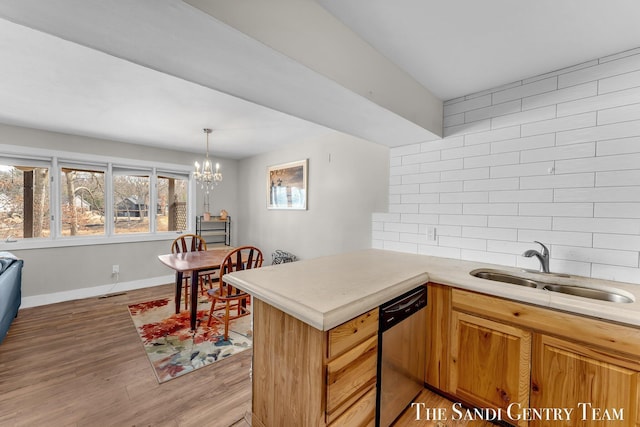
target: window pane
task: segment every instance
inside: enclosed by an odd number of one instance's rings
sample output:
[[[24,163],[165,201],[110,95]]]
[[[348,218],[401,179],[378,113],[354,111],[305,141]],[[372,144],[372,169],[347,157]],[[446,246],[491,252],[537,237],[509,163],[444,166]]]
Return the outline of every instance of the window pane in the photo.
[[[169,177],[158,176],[158,194],[157,196],[158,204],[156,216],[156,223],[157,231],[183,231],[187,229],[187,208],[188,180]]]
[[[116,234],[149,232],[149,195],[150,181],[149,176],[121,175],[117,175],[113,177],[114,207],[114,229]]]
[[[88,235],[105,235],[104,210],[105,202],[104,191],[104,172],[62,167],[61,172],[60,189],[61,195],[60,199],[62,215],[61,220],[61,234],[65,236]]]
[[[49,181],[49,169],[44,167],[0,165],[0,235],[1,239],[17,238],[50,237]]]

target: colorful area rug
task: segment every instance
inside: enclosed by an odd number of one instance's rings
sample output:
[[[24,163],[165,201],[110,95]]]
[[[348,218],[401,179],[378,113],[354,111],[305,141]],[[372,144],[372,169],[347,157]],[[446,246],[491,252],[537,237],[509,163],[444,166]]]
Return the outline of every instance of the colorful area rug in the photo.
[[[224,323],[214,322],[211,327],[207,326],[210,303],[207,298],[201,298],[198,304],[197,322],[197,332],[190,331],[190,311],[182,309],[179,314],[175,314],[174,298],[166,298],[130,305],[129,310],[134,324],[141,338],[145,350],[153,368],[159,383],[184,375],[248,349],[252,347],[251,315],[230,321],[229,341],[224,340]]]

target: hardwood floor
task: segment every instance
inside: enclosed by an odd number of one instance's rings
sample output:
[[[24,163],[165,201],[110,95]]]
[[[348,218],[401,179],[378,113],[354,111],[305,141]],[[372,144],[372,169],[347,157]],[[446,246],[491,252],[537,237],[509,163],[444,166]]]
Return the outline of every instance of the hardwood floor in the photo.
[[[163,285],[102,299],[92,298],[21,310],[0,347],[0,426],[218,426],[243,425],[239,422],[251,408],[251,382],[250,378],[251,350],[159,385],[128,313],[127,305],[173,294],[173,285]]]

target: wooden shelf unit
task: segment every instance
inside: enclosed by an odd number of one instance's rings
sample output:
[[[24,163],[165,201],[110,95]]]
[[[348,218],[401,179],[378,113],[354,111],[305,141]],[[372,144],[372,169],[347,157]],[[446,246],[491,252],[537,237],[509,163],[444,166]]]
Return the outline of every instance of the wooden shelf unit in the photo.
[[[223,245],[230,246],[231,242],[231,217],[227,215],[226,219],[222,219],[218,216],[211,216],[210,221],[205,221],[202,216],[196,216],[196,233],[204,238],[208,246],[219,245]]]

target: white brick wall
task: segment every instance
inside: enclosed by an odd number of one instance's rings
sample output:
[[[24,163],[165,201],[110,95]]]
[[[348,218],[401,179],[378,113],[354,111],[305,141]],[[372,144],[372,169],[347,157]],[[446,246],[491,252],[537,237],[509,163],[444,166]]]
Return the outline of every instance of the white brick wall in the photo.
[[[532,240],[541,240],[551,248],[551,270],[636,283],[640,281],[640,48],[444,102],[445,139],[391,148],[390,213],[373,214],[373,247],[415,253],[538,269],[538,260],[520,256],[527,249],[536,247]],[[436,228],[436,241],[427,241],[427,229]]]

